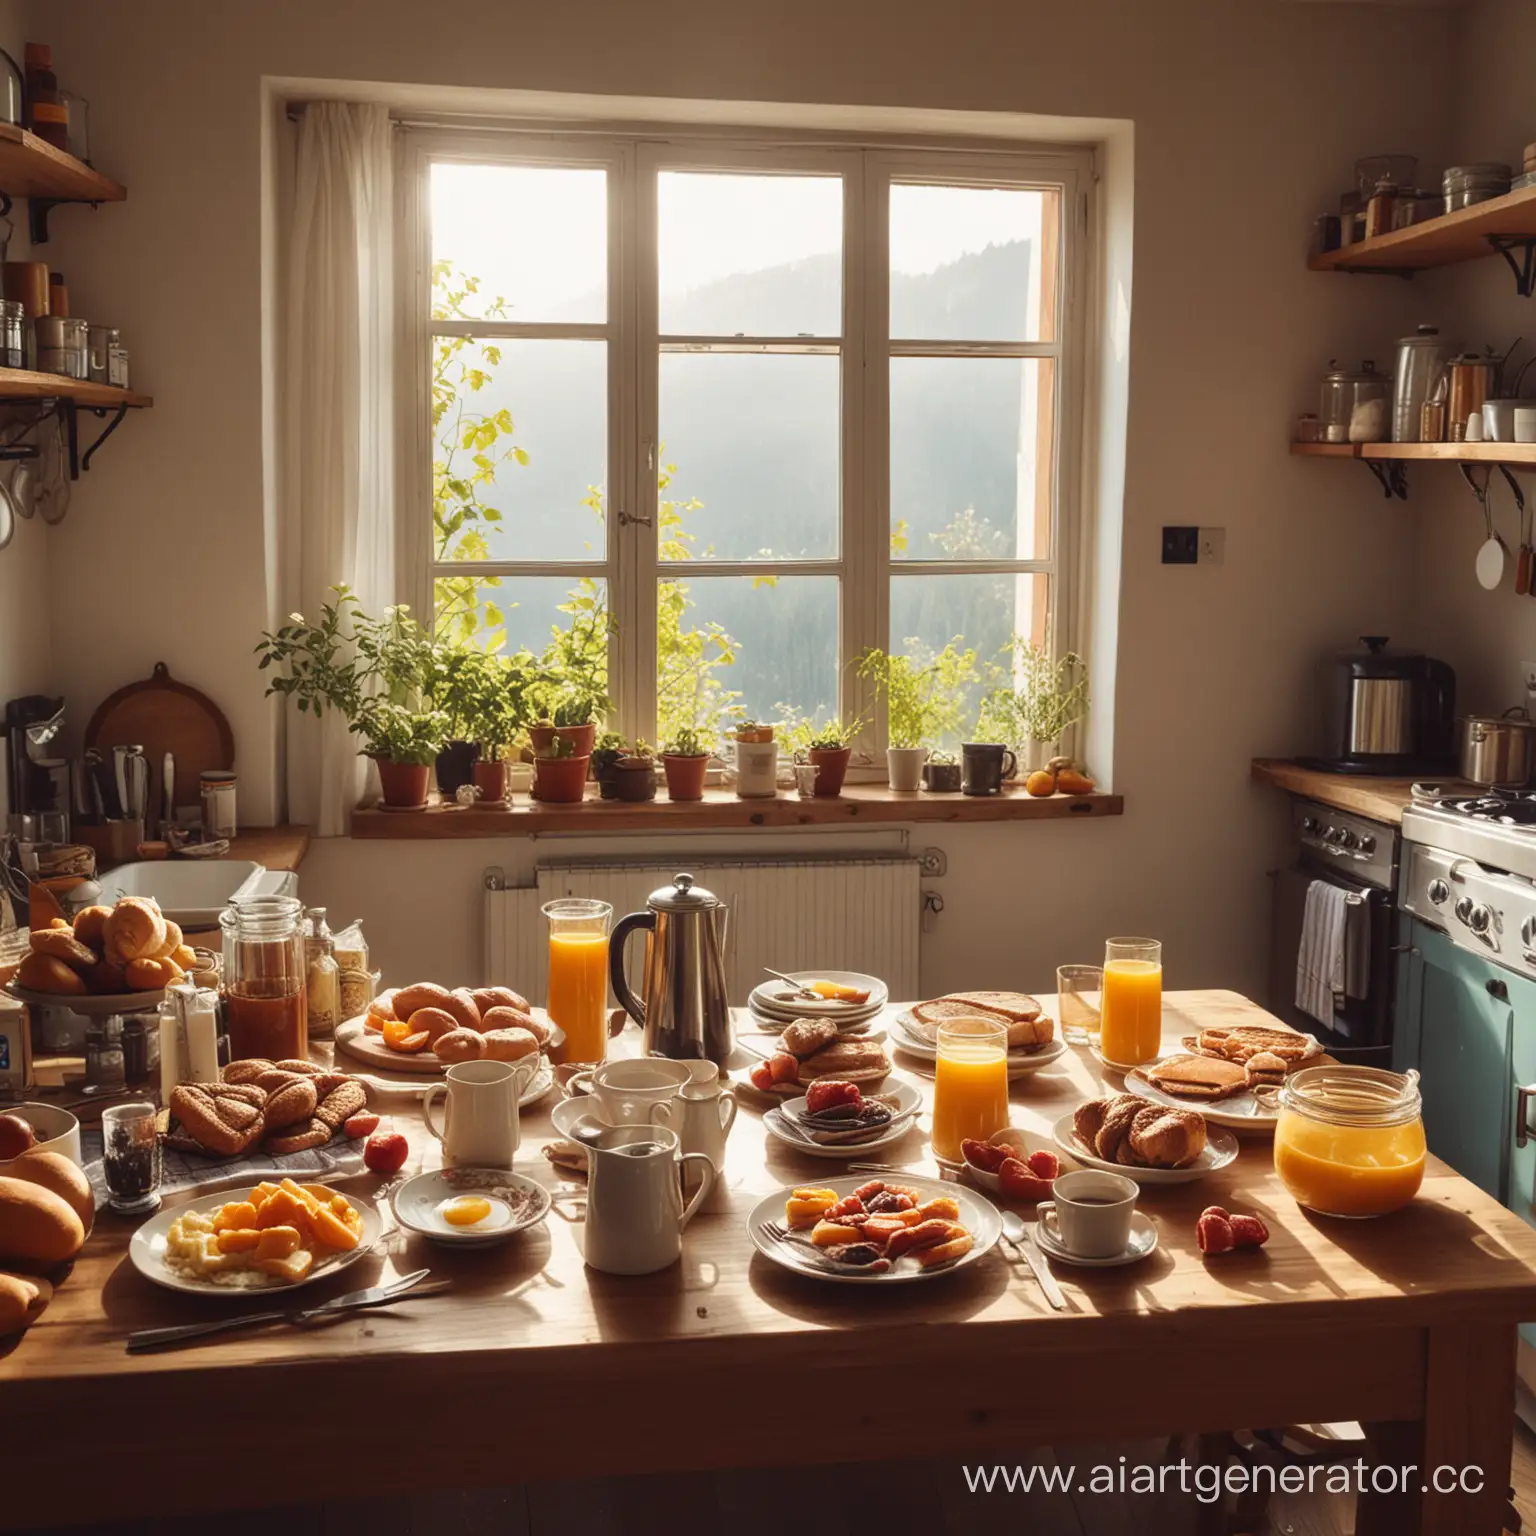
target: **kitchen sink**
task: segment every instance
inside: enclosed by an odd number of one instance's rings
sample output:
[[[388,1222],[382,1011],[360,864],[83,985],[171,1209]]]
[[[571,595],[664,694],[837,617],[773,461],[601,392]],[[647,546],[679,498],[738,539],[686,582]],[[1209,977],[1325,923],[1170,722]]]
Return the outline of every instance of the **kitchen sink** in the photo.
[[[168,860],[125,863],[101,877],[102,901],[108,903],[129,895],[154,898],[167,918],[189,931],[218,927],[219,915],[234,895],[294,895],[298,884],[293,872],[269,870],[254,861],[218,858],[201,860]]]

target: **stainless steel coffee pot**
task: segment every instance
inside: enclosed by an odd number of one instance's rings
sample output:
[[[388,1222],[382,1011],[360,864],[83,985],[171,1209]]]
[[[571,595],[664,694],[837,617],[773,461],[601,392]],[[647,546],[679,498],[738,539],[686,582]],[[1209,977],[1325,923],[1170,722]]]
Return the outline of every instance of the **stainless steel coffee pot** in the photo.
[[[610,980],[620,1005],[643,1028],[645,1049],[650,1054],[677,1059],[710,1059],[725,1068],[734,1047],[724,967],[724,943],[728,911],[710,891],[695,885],[692,875],[680,872],[669,885],[650,894],[645,911],[624,916],[615,926],[610,943]],[[639,929],[650,930],[642,982],[643,1001],[632,994],[625,974],[624,959],[627,936]]]

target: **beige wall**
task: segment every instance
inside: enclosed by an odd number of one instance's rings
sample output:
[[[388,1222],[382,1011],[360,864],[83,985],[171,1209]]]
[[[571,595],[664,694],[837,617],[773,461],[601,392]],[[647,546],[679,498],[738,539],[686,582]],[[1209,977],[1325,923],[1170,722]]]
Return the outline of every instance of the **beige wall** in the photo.
[[[1523,701],[1522,660],[1536,661],[1536,600],[1516,595],[1510,578],[1494,593],[1485,592],[1473,579],[1474,556],[1485,535],[1481,512],[1456,471],[1444,468],[1413,473],[1410,489],[1416,547],[1415,591],[1420,603],[1420,639],[1457,669],[1460,700],[1470,711],[1497,712]],[[1506,161],[1519,170],[1523,146],[1536,140],[1536,115],[1529,85],[1536,73],[1536,8],[1519,0],[1483,0],[1463,16],[1452,161]],[[1505,262],[1493,258],[1417,278],[1420,317],[1440,325],[1449,338],[1477,349],[1493,342],[1502,352],[1518,335],[1527,338],[1520,355],[1528,358],[1536,341],[1536,300],[1519,298]],[[1516,546],[1519,534],[1513,502],[1503,481],[1494,479],[1495,519],[1507,542]],[[1535,367],[1527,377],[1525,393],[1536,398]],[[1536,498],[1536,479],[1523,475],[1527,492]]]
[[[869,104],[1131,119],[1135,136],[1135,272],[1113,775],[1129,806],[1123,820],[1092,825],[957,828],[915,838],[947,851],[946,910],[925,948],[926,985],[1048,984],[1054,963],[1095,955],[1106,931],[1149,930],[1165,936],[1172,983],[1257,987],[1281,807],[1246,781],[1249,757],[1307,745],[1312,659],[1364,629],[1410,632],[1412,548],[1401,511],[1367,495],[1356,477],[1285,455],[1288,422],[1329,356],[1367,349],[1416,313],[1406,286],[1310,276],[1301,259],[1310,217],[1331,203],[1363,148],[1410,143],[1438,155],[1449,140],[1453,18],[1436,11],[1264,0],[1013,0],[924,5],[915,0],[798,0],[752,8],[693,0],[567,0],[563,5],[312,1],[49,0],[48,25],[62,71],[90,98],[101,163],[130,186],[129,204],[71,224],[55,249],[83,311],[124,327],[139,382],[158,404],[115,436],[51,549],[59,680],[85,708],[159,658],[222,701],[238,733],[245,813],[271,811],[270,724],[249,651],[269,612],[264,582],[261,339],[261,77],[270,76],[785,102]],[[531,859],[532,848],[356,846],[340,842],[317,848],[303,880],[313,898],[370,918],[392,971],[459,975],[476,965],[479,870]],[[1227,564],[1218,570],[1165,569],[1157,562],[1161,524],[1224,524]],[[96,617],[90,641],[73,626],[81,611]]]

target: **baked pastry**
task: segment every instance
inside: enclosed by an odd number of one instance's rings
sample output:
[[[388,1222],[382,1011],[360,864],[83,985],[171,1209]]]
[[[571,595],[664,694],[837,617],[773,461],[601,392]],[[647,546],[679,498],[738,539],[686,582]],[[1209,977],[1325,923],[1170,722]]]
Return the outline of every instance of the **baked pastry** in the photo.
[[[90,992],[100,995],[123,993],[128,990],[125,967],[114,961],[102,960],[94,964],[86,974],[86,981]]]
[[[448,1033],[465,1028],[478,1028],[478,1014],[474,1025],[466,1025],[457,1013],[437,1006],[427,1006],[416,1010],[408,1016],[410,1033],[426,1032],[431,1043]]]
[[[469,990],[461,988],[450,993],[449,999],[439,1006],[452,1015],[463,1028],[482,1028],[481,1010],[476,1004]]]
[[[533,1018],[531,1014],[506,1006],[498,1006],[484,1012],[478,1027],[482,1032],[514,1028],[524,1030],[535,1035],[541,1046],[549,1037],[549,1029]]]
[[[502,986],[494,986],[470,990],[470,996],[482,1015],[494,1008],[501,1007],[511,1008],[525,1014],[532,1012],[529,1000],[512,989]]]
[[[224,1082],[229,1085],[256,1084],[262,1075],[275,1069],[277,1065],[268,1059],[250,1058],[231,1062],[224,1067],[221,1074]]]
[[[882,1080],[890,1071],[890,1060],[878,1042],[856,1037],[835,1039],[798,1063],[797,1079],[803,1085],[822,1077],[835,1077],[852,1082],[872,1082]]]
[[[166,936],[160,948],[153,958],[168,958],[173,956],[174,951],[182,947],[184,942],[182,929],[177,923],[169,919],[165,919]]]
[[[1120,1094],[1086,1102],[1074,1112],[1074,1137],[1086,1150],[1105,1161],[1131,1167],[1178,1168],[1192,1164],[1204,1150],[1207,1137],[1205,1119],[1196,1111],[1151,1104],[1134,1094]]]
[[[15,974],[15,981],[20,986],[34,991],[64,995],[84,995],[87,991],[87,983],[78,971],[62,960],[33,951],[23,957]]]
[[[84,944],[98,951],[104,947],[103,929],[107,918],[111,915],[112,907],[97,904],[82,908],[75,916],[73,927],[74,936]]]
[[[433,1044],[433,1049],[439,1060],[448,1065],[479,1059],[485,1054],[485,1038],[479,1031],[455,1028],[437,1039]]]
[[[1285,1059],[1270,1051],[1260,1051],[1249,1057],[1245,1067],[1248,1088],[1279,1086],[1283,1083],[1290,1069]]]
[[[303,1059],[290,1058],[279,1060],[271,1064],[283,1071],[312,1077],[317,1079],[326,1075],[326,1069],[316,1063]]]
[[[328,1142],[334,1134],[334,1128],[318,1118],[311,1118],[300,1123],[289,1125],[267,1134],[262,1140],[262,1150],[269,1155],[280,1156],[312,1149]]]
[[[1249,1083],[1246,1067],[1224,1058],[1193,1054],[1172,1056],[1138,1071],[1137,1075],[1163,1092],[1176,1097],[1207,1102],[1213,1102],[1247,1090]]]
[[[78,970],[87,970],[97,962],[97,956],[91,948],[77,939],[69,929],[49,928],[30,932],[30,943],[32,951],[62,961]]]
[[[539,1051],[539,1042],[531,1032],[523,1028],[489,1029],[483,1036],[485,1058],[494,1060],[514,1061]]]
[[[909,1012],[919,1034],[929,1041],[936,1040],[939,1026],[951,1019],[965,1017],[995,1018],[1004,1024],[1007,1034],[1007,1048],[1012,1051],[1026,1051],[1040,1048],[1050,1043],[1054,1033],[1054,1020],[1043,1014],[1039,1000],[1027,994],[998,991],[975,991],[949,994],[937,999],[913,1005]]]
[[[451,996],[449,990],[429,981],[397,989],[392,1002],[395,1017],[402,1020],[409,1019],[416,1010],[427,1007],[442,1007]]]
[[[393,1001],[399,989],[390,988],[375,996],[368,1005],[367,1015],[378,1020],[390,1020],[396,1017],[393,1007]]]
[[[308,1122],[314,1115],[319,1101],[314,1080],[305,1076],[276,1072],[264,1074],[258,1085],[266,1088],[268,1096],[264,1111],[269,1132],[290,1127],[300,1122]],[[269,1078],[281,1079],[276,1084],[269,1082]]]
[[[237,1156],[265,1133],[266,1123],[263,1111],[267,1094],[253,1084],[182,1084],[172,1089],[169,1108],[182,1133],[200,1150],[221,1156]]]
[[[839,1038],[838,1026],[831,1020],[813,1020],[798,1020],[787,1025],[780,1035],[780,1048],[800,1059],[807,1058]]]
[[[178,966],[169,959],[155,958],[128,959],[124,968],[125,980],[130,989],[148,991],[160,990],[181,980],[184,974]]]
[[[1321,1045],[1314,1037],[1277,1024],[1273,1026],[1251,1025],[1206,1028],[1184,1042],[1187,1048],[1200,1054],[1217,1056],[1245,1065],[1251,1057],[1262,1052],[1278,1057],[1287,1064],[1288,1070],[1294,1070],[1321,1052]]]
[[[103,925],[104,957],[125,963],[133,959],[152,958],[160,953],[166,938],[166,922],[157,905],[146,898],[124,896],[115,905]]]
[[[367,1094],[361,1083],[350,1077],[321,1098],[315,1110],[315,1118],[336,1130],[349,1118],[365,1109],[367,1105]]]

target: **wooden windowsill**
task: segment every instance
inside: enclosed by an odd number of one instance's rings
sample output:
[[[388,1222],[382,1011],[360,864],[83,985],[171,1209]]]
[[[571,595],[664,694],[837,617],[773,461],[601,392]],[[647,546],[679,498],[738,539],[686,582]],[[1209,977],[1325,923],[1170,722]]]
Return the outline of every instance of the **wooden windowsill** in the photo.
[[[969,797],[959,794],[897,793],[881,785],[849,785],[840,796],[806,801],[782,790],[776,799],[739,799],[732,790],[706,789],[702,802],[670,802],[661,794],[652,802],[632,803],[599,800],[593,785],[581,804],[556,805],[534,802],[521,792],[506,810],[438,804],[418,812],[390,812],[362,807],[352,813],[351,836],[360,839],[464,839],[568,832],[712,830],[829,825],[1016,821],[1102,818],[1123,814],[1123,798],[1115,794],[1033,797],[1016,788],[992,797]]]

